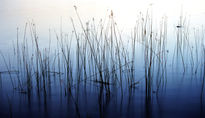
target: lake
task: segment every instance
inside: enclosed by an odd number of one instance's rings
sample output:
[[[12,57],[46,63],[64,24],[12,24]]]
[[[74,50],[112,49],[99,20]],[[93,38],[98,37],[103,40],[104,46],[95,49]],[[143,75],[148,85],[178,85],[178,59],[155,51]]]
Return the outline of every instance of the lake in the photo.
[[[128,0],[128,1],[107,0],[103,1],[95,0],[46,0],[42,1],[38,0],[2,0],[0,3],[0,93],[0,117],[5,118],[9,117],[20,118],[47,118],[66,117],[73,118],[78,117],[93,118],[91,117],[109,118],[113,117],[128,118],[138,117],[143,118],[201,118],[205,117],[205,103],[204,99],[205,95],[204,89],[205,79],[205,30],[204,26],[205,14],[205,2],[201,0],[189,1],[182,0],[178,1],[149,0],[141,1]]]

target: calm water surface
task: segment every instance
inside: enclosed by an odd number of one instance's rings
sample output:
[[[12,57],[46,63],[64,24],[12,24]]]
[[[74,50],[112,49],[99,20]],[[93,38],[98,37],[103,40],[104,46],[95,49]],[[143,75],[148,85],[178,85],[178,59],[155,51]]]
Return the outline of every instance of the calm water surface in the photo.
[[[107,117],[135,118],[133,117],[148,118],[201,118],[205,117],[204,85],[205,67],[204,35],[205,31],[204,27],[205,13],[203,6],[204,2],[199,0],[193,4],[192,10],[188,9],[193,2],[184,3],[183,11],[181,10],[183,5],[174,5],[168,2],[157,1],[135,2],[131,1],[127,2],[119,1],[119,5],[115,5],[117,1],[70,1],[61,0],[48,2],[18,0],[10,1],[2,0],[0,6],[0,71],[0,117],[5,118],[9,117],[20,118],[45,118],[67,117],[71,118],[80,117],[86,118]],[[77,14],[74,6],[75,4],[77,7]],[[80,22],[82,19],[83,29]],[[78,18],[78,13],[81,19]]]

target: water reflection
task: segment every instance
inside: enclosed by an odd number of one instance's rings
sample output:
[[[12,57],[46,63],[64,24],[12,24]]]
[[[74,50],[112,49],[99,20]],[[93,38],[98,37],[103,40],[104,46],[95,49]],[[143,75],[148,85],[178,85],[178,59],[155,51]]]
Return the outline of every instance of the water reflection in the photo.
[[[203,100],[204,96],[204,58],[205,54],[204,45],[204,29],[200,30],[203,35],[197,34],[198,30],[194,30],[193,34],[189,30],[189,23],[183,15],[180,16],[179,22],[175,30],[174,39],[168,37],[167,18],[165,15],[160,21],[159,26],[154,25],[152,8],[147,9],[146,14],[140,13],[137,18],[136,23],[129,36],[121,32],[115,19],[115,15],[113,11],[109,11],[108,16],[97,24],[94,18],[86,23],[83,21],[77,7],[75,7],[75,11],[76,19],[71,18],[72,29],[71,33],[64,32],[62,23],[60,26],[60,31],[53,30],[49,30],[49,36],[48,41],[42,41],[38,34],[38,26],[33,22],[27,22],[23,31],[23,36],[21,39],[19,27],[17,30],[17,38],[14,42],[13,48],[12,57],[8,57],[1,53],[1,57],[4,65],[0,73],[1,94],[0,95],[0,116],[5,117],[98,117],[102,118],[107,117],[142,117],[146,118],[157,117],[204,117],[205,112]]]

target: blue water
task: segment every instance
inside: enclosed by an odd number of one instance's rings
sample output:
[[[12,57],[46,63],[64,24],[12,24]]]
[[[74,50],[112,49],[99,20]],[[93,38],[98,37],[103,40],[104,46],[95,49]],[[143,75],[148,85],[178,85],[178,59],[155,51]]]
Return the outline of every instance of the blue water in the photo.
[[[79,11],[82,18],[83,25],[86,31],[83,30],[75,11],[70,3],[69,9],[62,5],[64,9],[50,10],[57,7],[51,3],[49,7],[42,7],[43,3],[39,6],[35,3],[33,6],[28,2],[28,6],[17,4],[12,3],[13,8],[0,7],[0,50],[2,55],[0,57],[0,118],[12,117],[17,118],[54,118],[58,117],[65,118],[67,117],[72,118],[78,117],[89,118],[97,117],[104,118],[120,117],[118,118],[132,118],[136,117],[145,118],[205,118],[204,87],[205,82],[204,75],[204,34],[203,23],[204,15],[194,16],[190,18],[184,15],[185,20],[181,29],[176,27],[180,21],[180,14],[171,17],[168,15],[165,30],[160,30],[160,25],[164,26],[162,21],[166,21],[165,18],[160,19],[153,15],[153,22],[148,22],[146,27],[139,24],[143,21],[140,16],[141,14],[137,12],[136,19],[140,22],[134,21],[132,26],[130,21],[118,20],[114,13],[113,20],[110,14],[111,10],[107,10],[104,15],[98,14],[98,10],[93,11],[91,6],[85,6],[89,3],[79,5],[84,6]],[[139,23],[138,28],[134,56],[132,50],[134,26]],[[35,39],[33,33],[37,34],[40,53],[37,52]],[[159,46],[159,39],[166,37],[165,47]],[[70,17],[74,18],[74,23],[78,38],[76,38]],[[77,53],[77,41],[79,37],[80,53]],[[150,54],[152,54],[152,64],[149,75]],[[178,38],[182,44],[180,48],[176,48]],[[150,49],[150,37],[152,36],[153,50]],[[43,60],[35,62],[39,53]],[[98,69],[102,69],[103,84]],[[47,75],[43,75],[40,68],[44,68]],[[150,86],[146,86],[146,79],[150,79]],[[32,23],[35,23],[36,31],[31,31],[33,27]],[[70,48],[70,55],[63,55],[63,49],[68,54]],[[19,49],[20,53],[18,53],[17,38],[19,42]],[[100,34],[103,22],[103,35]],[[149,29],[153,23],[153,30]],[[111,29],[115,26],[120,29]],[[148,57],[146,54],[146,49],[148,49]],[[177,37],[181,33],[182,38]],[[149,30],[144,31],[141,27]],[[95,61],[94,54],[97,54]],[[6,1],[1,2],[6,5]],[[127,21],[128,26],[124,25]],[[67,64],[66,60],[70,59]],[[143,15],[144,20],[146,15]],[[40,66],[41,61],[43,66]],[[86,7],[88,11],[84,10]],[[97,64],[101,65],[99,68]],[[100,20],[102,18],[104,22]]]

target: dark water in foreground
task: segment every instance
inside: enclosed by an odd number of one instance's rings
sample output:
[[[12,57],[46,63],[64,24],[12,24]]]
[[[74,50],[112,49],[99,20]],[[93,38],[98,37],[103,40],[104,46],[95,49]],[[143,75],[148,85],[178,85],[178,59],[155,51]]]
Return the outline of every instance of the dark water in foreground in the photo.
[[[84,87],[80,85],[78,93],[76,88],[72,93],[67,93],[65,96],[64,90],[56,90],[57,86],[53,85],[51,90],[46,93],[47,95],[42,94],[41,92],[39,96],[37,93],[25,94],[19,93],[15,91],[13,92],[6,92],[1,90],[1,94],[3,93],[5,95],[1,95],[0,109],[1,109],[0,114],[2,118],[11,117],[27,118],[30,117],[34,118],[39,117],[48,117],[52,118],[61,117],[123,117],[145,117],[145,118],[149,117],[160,118],[158,117],[167,118],[183,118],[203,118],[205,114],[204,103],[204,98],[201,98],[200,87],[195,85],[190,85],[187,89],[181,87],[173,88],[168,88],[165,90],[158,93],[153,92],[151,98],[147,98],[144,91],[139,88],[135,88],[131,90],[125,90],[121,94],[120,87],[109,86],[109,92],[106,90],[108,86],[105,86],[96,84],[91,87],[91,86]]]
[[[177,74],[172,74],[174,70],[167,72],[167,81],[160,90],[153,88],[150,94],[150,96],[146,94],[145,87],[145,82],[144,77],[138,77],[137,72],[135,78],[141,81],[137,84],[131,88],[124,86],[124,88],[118,85],[106,85],[92,81],[88,81],[85,83],[83,81],[78,84],[74,84],[71,88],[71,92],[68,92],[66,85],[63,81],[63,78],[55,77],[51,77],[50,85],[47,86],[46,91],[42,88],[38,91],[38,88],[35,86],[32,87],[31,91],[27,92],[12,89],[9,79],[10,79],[7,74],[1,74],[0,101],[0,114],[1,118],[13,117],[16,118],[45,118],[43,117],[54,118],[59,117],[63,118],[67,117],[71,118],[80,117],[94,118],[99,117],[106,117],[113,118],[111,117],[132,118],[134,117],[147,118],[205,118],[205,109],[204,96],[203,85],[201,81],[197,76],[188,73],[184,74],[175,72]],[[36,85],[35,81],[33,84]]]

